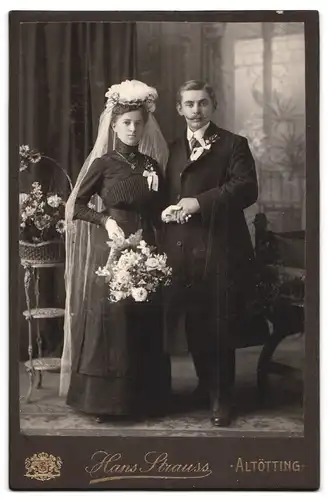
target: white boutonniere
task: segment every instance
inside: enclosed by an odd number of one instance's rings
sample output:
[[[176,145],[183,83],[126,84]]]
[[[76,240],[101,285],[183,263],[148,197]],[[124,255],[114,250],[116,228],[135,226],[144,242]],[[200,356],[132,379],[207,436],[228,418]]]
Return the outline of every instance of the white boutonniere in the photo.
[[[190,156],[190,160],[193,161],[197,160],[204,152],[206,150],[210,150],[212,145],[219,138],[218,134],[215,134],[204,140],[203,138],[197,140],[201,144],[201,146],[195,147],[192,151]]]
[[[159,182],[157,173],[156,172],[151,161],[152,160],[147,159],[144,171],[143,172],[143,176],[147,178],[147,181],[149,190],[159,191],[158,190]]]

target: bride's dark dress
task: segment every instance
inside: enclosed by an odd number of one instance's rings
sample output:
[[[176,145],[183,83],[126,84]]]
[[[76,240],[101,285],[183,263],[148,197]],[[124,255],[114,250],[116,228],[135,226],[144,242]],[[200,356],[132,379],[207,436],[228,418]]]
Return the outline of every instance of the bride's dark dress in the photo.
[[[101,415],[134,415],[162,411],[170,389],[170,372],[169,361],[163,350],[163,330],[160,292],[156,292],[149,302],[137,303],[132,300],[126,300],[116,303],[110,303],[108,299],[108,287],[103,277],[97,276],[94,271],[106,264],[109,252],[107,232],[104,227],[104,220],[108,215],[114,218],[127,236],[143,228],[143,237],[149,244],[155,244],[156,224],[159,220],[162,203],[161,179],[156,162],[138,152],[137,147],[127,146],[117,139],[116,150],[109,154],[95,160],[91,166],[82,183],[75,203],[74,218],[92,222],[91,229],[92,252],[90,269],[84,301],[74,300],[80,310],[72,310],[72,368],[71,381],[67,397],[67,404],[86,413]],[[151,161],[160,178],[159,191],[149,190],[147,180],[143,175],[146,163]],[[105,205],[105,211],[100,214],[88,206],[91,196],[98,193]],[[73,289],[71,294],[81,295],[81,290]]]

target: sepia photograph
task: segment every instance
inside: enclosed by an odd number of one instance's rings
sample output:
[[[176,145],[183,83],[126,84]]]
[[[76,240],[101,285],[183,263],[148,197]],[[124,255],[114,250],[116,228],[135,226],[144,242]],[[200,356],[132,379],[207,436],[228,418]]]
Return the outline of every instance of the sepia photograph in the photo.
[[[191,438],[196,448],[198,438],[211,438],[212,445],[225,438],[304,438],[304,392],[306,365],[305,315],[307,203],[306,37],[304,21],[287,20],[276,12],[273,22],[264,17],[262,21],[192,17],[181,19],[126,15],[108,20],[69,21],[59,16],[20,19],[16,30],[17,56],[11,78],[16,79],[18,120],[14,140],[17,151],[17,261],[17,293],[14,298],[16,361],[10,367],[17,376],[20,434],[30,438],[37,436],[87,438]],[[305,468],[298,457],[276,459],[280,474]],[[237,472],[248,466],[241,454],[231,466]],[[33,460],[25,463],[26,477],[34,477]],[[168,461],[156,455],[146,463]]]
[[[93,434],[219,435],[230,430],[303,434],[302,401],[303,329],[305,202],[305,72],[303,23],[180,23],[176,22],[98,23],[49,23],[21,23],[20,77],[20,241],[20,377],[21,430],[28,434]]]

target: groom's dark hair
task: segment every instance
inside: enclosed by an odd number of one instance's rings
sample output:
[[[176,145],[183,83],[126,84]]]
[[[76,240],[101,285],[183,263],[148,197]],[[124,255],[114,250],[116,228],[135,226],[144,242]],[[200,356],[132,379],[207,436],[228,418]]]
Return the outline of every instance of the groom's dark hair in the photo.
[[[213,87],[207,83],[203,81],[197,80],[190,80],[182,84],[177,93],[176,98],[176,102],[177,104],[181,104],[182,93],[185,91],[194,90],[205,90],[208,94],[212,102],[212,103],[215,110],[217,106],[217,102],[215,93]]]

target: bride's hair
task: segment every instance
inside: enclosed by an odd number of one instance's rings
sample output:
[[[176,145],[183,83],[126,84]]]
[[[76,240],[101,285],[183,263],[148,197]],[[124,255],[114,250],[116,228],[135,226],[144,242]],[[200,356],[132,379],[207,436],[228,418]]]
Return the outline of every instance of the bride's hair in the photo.
[[[143,118],[145,123],[147,122],[149,115],[148,111],[142,103],[122,103],[118,102],[120,103],[115,104],[112,110],[112,115],[111,124],[115,123],[118,117],[128,112],[140,110],[142,113]]]

